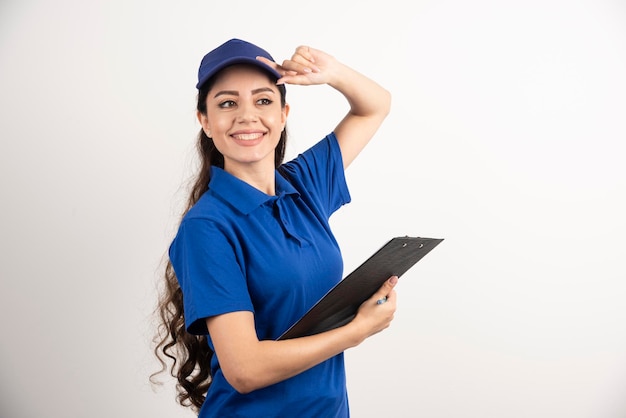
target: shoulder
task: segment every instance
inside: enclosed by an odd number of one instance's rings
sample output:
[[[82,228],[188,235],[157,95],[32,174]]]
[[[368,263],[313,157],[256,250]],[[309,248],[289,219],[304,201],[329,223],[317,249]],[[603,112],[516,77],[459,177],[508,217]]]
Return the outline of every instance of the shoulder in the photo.
[[[303,165],[310,169],[331,163],[341,162],[341,151],[336,137],[333,131],[305,151],[301,153],[295,158],[281,166],[282,170],[288,173],[294,173],[302,170]]]
[[[232,205],[212,190],[209,188],[189,210],[184,216],[181,223],[185,223],[191,221],[203,221],[211,223],[222,223],[231,217],[233,210]]]
[[[224,204],[217,198],[207,191],[202,196],[190,210],[185,214],[180,223],[173,241],[171,245],[171,249],[175,248],[183,243],[191,243],[193,247],[199,243],[212,242],[216,236],[225,235],[225,225],[229,224],[228,217],[228,211],[224,209]]]

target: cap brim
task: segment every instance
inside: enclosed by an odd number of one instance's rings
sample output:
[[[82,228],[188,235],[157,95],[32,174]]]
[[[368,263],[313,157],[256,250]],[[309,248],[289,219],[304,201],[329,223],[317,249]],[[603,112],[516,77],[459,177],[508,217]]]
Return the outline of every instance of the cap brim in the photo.
[[[203,75],[202,79],[198,80],[196,87],[198,89],[212,77],[220,71],[229,66],[237,64],[250,64],[256,66],[265,71],[278,80],[282,77],[276,70],[258,59],[247,56],[243,56],[239,57],[232,57],[222,62],[218,65],[213,68],[212,71],[208,72]]]

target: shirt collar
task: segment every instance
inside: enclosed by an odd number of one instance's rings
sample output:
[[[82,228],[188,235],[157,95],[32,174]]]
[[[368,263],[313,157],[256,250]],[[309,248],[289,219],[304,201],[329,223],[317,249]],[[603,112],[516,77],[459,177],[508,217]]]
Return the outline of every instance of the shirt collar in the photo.
[[[276,196],[271,196],[264,193],[222,169],[216,166],[211,166],[211,179],[209,183],[209,189],[244,214],[248,214],[258,207],[268,201],[288,195],[300,196],[298,192],[278,171],[275,171],[276,192]]]

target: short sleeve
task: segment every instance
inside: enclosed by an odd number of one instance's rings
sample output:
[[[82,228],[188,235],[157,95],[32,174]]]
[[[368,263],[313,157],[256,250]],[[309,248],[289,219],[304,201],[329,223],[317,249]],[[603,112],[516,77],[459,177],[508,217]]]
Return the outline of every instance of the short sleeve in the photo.
[[[189,333],[199,335],[208,334],[205,319],[212,316],[235,311],[254,311],[244,275],[236,253],[236,249],[223,233],[212,222],[205,219],[186,219],[181,223],[177,235],[170,246],[169,255],[182,291],[186,326]]]
[[[341,151],[335,135],[331,133],[291,161],[282,166],[283,171],[293,184],[302,192],[316,197],[317,203],[324,211],[328,217],[342,206],[349,203],[351,199],[345,176]]]

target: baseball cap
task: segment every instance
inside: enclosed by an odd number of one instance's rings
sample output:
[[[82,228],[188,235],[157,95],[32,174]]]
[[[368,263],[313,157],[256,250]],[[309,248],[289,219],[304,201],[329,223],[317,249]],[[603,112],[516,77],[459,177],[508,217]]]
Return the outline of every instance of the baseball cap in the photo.
[[[258,55],[274,61],[271,55],[263,49],[253,44],[243,40],[234,38],[229,40],[211,51],[204,56],[201,62],[198,72],[198,81],[196,88],[198,89],[211,77],[224,68],[230,65],[242,63],[253,64],[266,71],[278,79],[282,76],[274,69],[261,61],[256,59]]]

